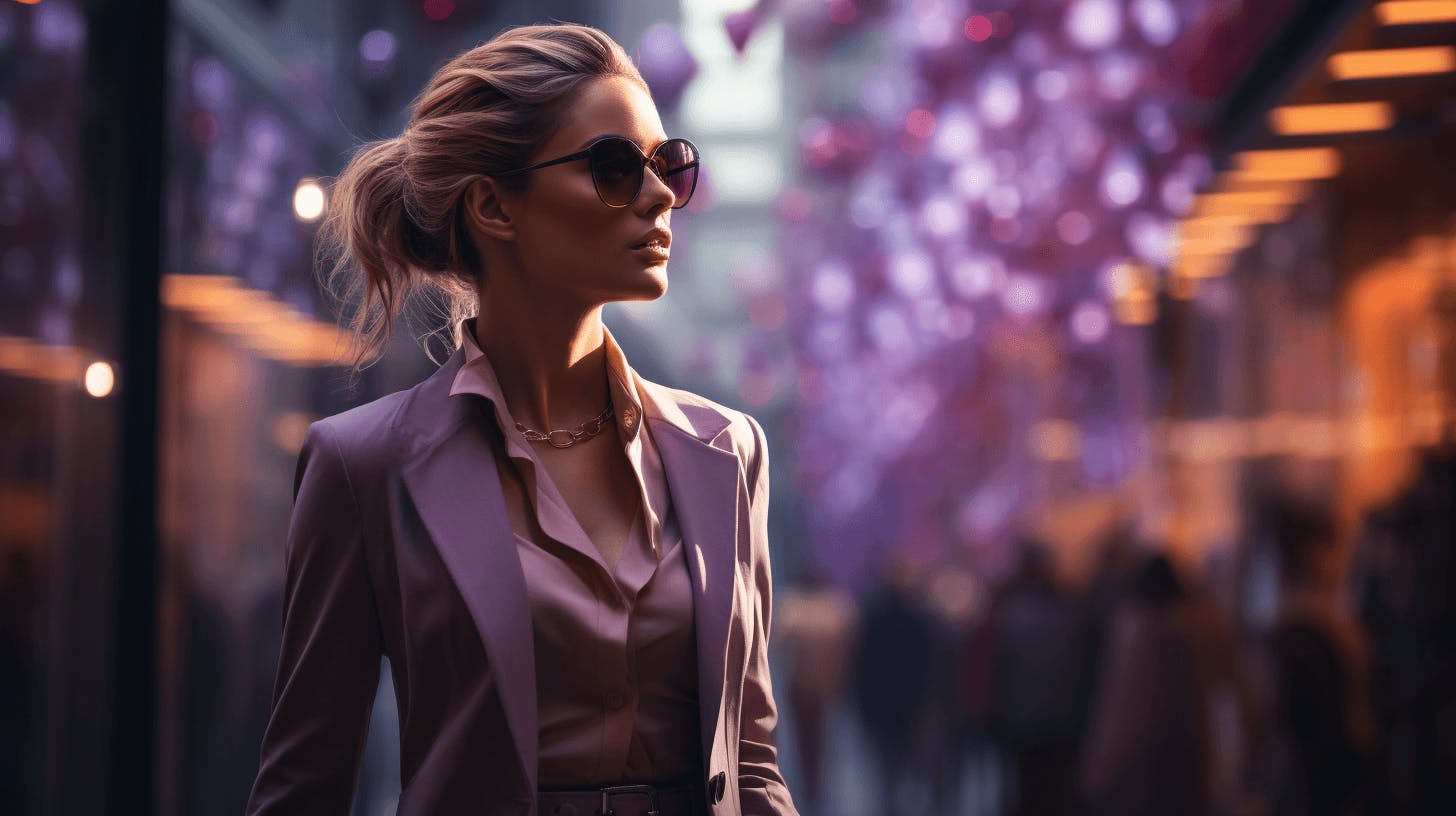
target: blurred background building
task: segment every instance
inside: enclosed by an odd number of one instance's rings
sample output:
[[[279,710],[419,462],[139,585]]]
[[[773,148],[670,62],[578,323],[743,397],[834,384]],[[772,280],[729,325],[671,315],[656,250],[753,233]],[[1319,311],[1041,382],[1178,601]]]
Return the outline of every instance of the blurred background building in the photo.
[[[805,814],[1034,813],[1453,813],[1456,802],[1456,4],[1442,0],[145,0],[0,0],[0,813],[238,813],[254,775],[278,651],[282,558],[295,457],[309,422],[419,381],[443,350],[441,338],[405,331],[353,396],[342,389],[341,334],[312,277],[314,231],[352,146],[401,130],[409,101],[441,62],[510,25],[563,19],[602,27],[635,55],[672,133],[694,139],[706,162],[696,199],[676,216],[672,293],[657,303],[612,305],[607,320],[644,376],[701,392],[762,420],[774,454],[775,663],[782,767]],[[393,695],[384,672],[355,811],[390,814],[399,787]]]

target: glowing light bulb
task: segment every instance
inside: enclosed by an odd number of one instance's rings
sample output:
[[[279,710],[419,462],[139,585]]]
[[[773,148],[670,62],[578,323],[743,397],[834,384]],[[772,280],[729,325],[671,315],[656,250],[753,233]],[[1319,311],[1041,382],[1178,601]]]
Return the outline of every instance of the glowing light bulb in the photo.
[[[298,184],[294,193],[293,204],[296,217],[301,221],[310,222],[316,221],[323,214],[325,207],[325,193],[318,183],[310,179],[306,179]]]
[[[84,385],[87,393],[94,397],[100,398],[109,395],[114,387],[115,379],[112,367],[107,363],[98,361],[89,365],[85,371],[84,378]]]

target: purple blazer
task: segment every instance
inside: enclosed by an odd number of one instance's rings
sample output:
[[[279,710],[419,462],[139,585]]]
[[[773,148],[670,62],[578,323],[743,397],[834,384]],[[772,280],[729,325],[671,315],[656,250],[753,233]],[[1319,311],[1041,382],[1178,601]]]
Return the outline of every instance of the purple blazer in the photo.
[[[458,349],[440,369],[416,386],[311,424],[300,453],[294,483],[295,505],[287,539],[283,635],[272,706],[248,814],[348,814],[383,654],[390,659],[400,718],[401,814],[536,814],[538,727],[533,632],[524,579],[495,464],[489,416],[478,399],[447,393],[464,357]],[[644,381],[634,373],[682,527],[694,594],[705,804],[711,814],[798,814],[777,765],[774,731],[777,718],[767,659],[771,609],[769,548],[767,539],[768,458],[762,429],[754,419],[693,394]]]

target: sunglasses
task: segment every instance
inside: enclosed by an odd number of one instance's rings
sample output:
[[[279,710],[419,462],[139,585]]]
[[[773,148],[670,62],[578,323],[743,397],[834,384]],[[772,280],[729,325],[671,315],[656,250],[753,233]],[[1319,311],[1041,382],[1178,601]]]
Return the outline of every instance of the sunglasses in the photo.
[[[686,205],[694,192],[698,178],[699,154],[697,149],[688,139],[676,138],[667,140],[656,147],[650,155],[645,153],[631,140],[616,136],[606,136],[595,141],[582,151],[525,167],[496,174],[497,178],[522,174],[558,164],[587,159],[596,191],[601,201],[608,206],[619,208],[629,206],[639,195],[645,179],[645,168],[650,165],[654,173],[671,191],[675,198],[671,208],[677,209]]]

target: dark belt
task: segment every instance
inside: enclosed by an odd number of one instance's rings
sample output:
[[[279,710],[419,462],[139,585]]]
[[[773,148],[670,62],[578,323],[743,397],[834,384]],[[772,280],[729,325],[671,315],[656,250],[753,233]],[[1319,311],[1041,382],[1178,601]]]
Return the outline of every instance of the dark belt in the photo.
[[[704,811],[705,794],[701,785],[686,784],[674,787],[656,787],[649,785],[618,785],[595,789],[544,791],[538,793],[539,816],[700,816]]]

